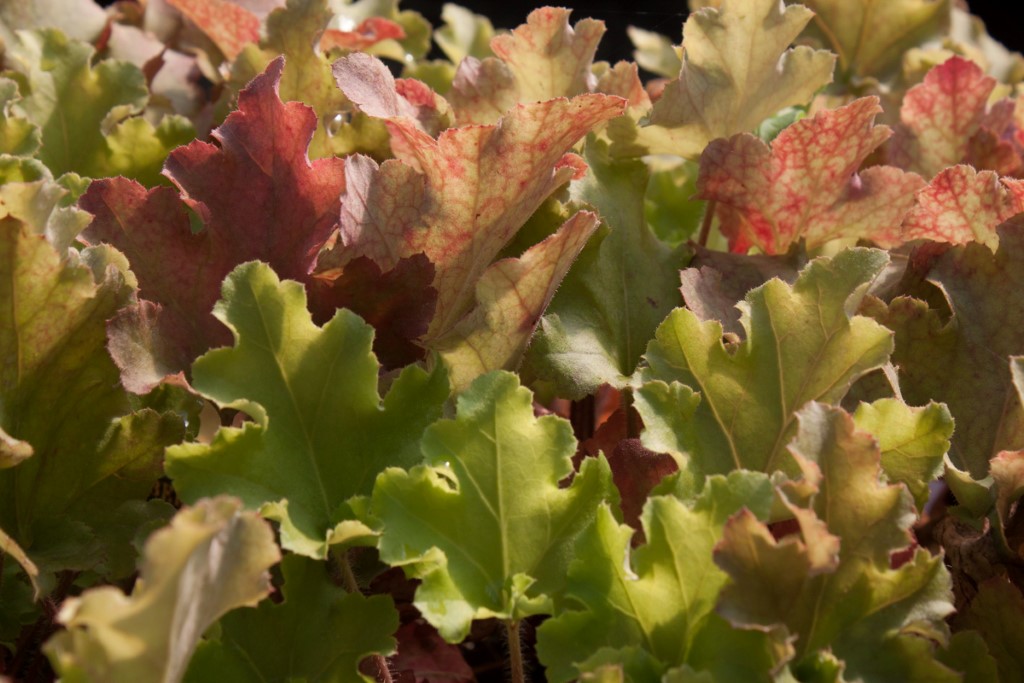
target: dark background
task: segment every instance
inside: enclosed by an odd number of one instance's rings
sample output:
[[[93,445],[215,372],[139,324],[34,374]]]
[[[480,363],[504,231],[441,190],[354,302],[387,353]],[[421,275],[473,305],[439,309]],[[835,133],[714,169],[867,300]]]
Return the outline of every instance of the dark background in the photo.
[[[678,44],[687,12],[687,0],[676,0],[657,2],[650,0],[631,0],[615,2],[604,0],[533,1],[515,0],[453,0],[458,4],[489,17],[496,28],[512,28],[524,22],[527,15],[532,9],[548,4],[573,8],[573,21],[589,16],[604,20],[608,29],[601,43],[597,57],[614,62],[620,59],[631,59],[632,47],[625,30],[629,24],[664,34]],[[1019,0],[975,0],[969,3],[973,12],[985,21],[991,35],[1018,52],[1024,50],[1024,3]],[[422,13],[436,26],[440,24],[440,11],[446,0],[401,0],[400,7],[404,9],[414,9]]]

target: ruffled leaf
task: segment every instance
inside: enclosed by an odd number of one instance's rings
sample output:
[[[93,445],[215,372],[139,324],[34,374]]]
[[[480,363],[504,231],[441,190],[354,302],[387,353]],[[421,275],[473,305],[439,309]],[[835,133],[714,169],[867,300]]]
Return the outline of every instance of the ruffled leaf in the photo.
[[[225,281],[223,298],[214,314],[232,330],[236,346],[212,351],[197,360],[193,368],[194,389],[220,405],[244,410],[253,420],[240,427],[221,427],[211,444],[185,444],[168,451],[166,469],[183,501],[223,492],[240,497],[248,508],[262,508],[267,516],[282,522],[282,547],[311,557],[324,558],[331,544],[350,540],[350,533],[366,534],[347,504],[353,496],[370,494],[376,474],[391,465],[408,466],[418,460],[418,442],[425,427],[438,417],[449,390],[443,371],[429,374],[412,365],[395,380],[383,402],[378,393],[378,364],[371,351],[373,330],[350,311],[341,310],[321,329],[312,322],[302,287],[297,282],[281,281],[266,264],[250,263],[237,267]]]
[[[426,462],[407,471],[392,468],[379,475],[373,492],[372,513],[384,526],[379,543],[381,559],[392,566],[403,566],[408,575],[423,580],[416,592],[415,605],[449,642],[458,642],[468,634],[472,620],[491,617],[518,620],[528,615],[552,613],[552,600],[564,590],[571,549],[579,533],[593,520],[598,504],[615,496],[610,473],[603,459],[589,459],[568,488],[561,488],[558,482],[570,474],[575,442],[568,422],[553,416],[534,418],[531,393],[520,386],[515,375],[496,371],[479,378],[458,399],[456,419],[440,421],[428,429],[421,444]]]

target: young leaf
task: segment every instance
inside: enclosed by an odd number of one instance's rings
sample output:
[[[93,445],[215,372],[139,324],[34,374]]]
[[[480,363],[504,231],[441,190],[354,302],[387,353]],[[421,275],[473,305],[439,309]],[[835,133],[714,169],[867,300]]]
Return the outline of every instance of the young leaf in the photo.
[[[994,250],[998,245],[997,226],[1024,210],[1024,180],[1001,178],[992,171],[977,171],[970,166],[959,165],[942,170],[930,183],[917,194],[916,203],[904,219],[901,238],[905,241],[922,238],[955,244],[979,242]]]
[[[668,153],[695,159],[711,140],[753,130],[766,118],[787,106],[806,104],[817,90],[831,81],[835,57],[826,51],[803,46],[789,47],[814,15],[803,6],[785,7],[775,0],[738,0],[726,4],[719,10],[708,8],[690,14],[683,28],[683,65],[677,79],[669,82],[651,111],[648,124],[638,128],[626,121],[610,130],[615,143],[613,153],[633,156],[654,153]]]
[[[215,315],[233,331],[236,346],[208,352],[193,365],[193,385],[201,394],[223,406],[241,409],[254,419],[239,428],[221,427],[211,444],[187,444],[168,450],[166,468],[183,500],[190,501],[217,493],[229,493],[281,523],[282,547],[310,557],[324,558],[331,544],[348,540],[350,534],[366,533],[346,504],[353,496],[370,494],[376,474],[389,465],[409,466],[419,458],[417,445],[424,428],[438,417],[449,390],[443,372],[427,373],[415,366],[408,367],[394,382],[383,404],[378,393],[378,364],[371,351],[373,330],[350,311],[341,310],[321,329],[312,323],[301,284],[280,280],[266,264],[250,263],[237,267],[224,282],[224,298],[215,309]]]
[[[76,237],[89,222],[91,217],[85,212],[66,205],[70,199],[68,190],[53,179],[48,169],[41,163],[33,159],[6,156],[0,159],[0,219],[9,216],[21,221],[37,234],[43,235],[59,254],[66,254]]]
[[[449,96],[460,124],[495,124],[516,103],[543,101],[559,97],[569,97],[593,91],[597,81],[591,70],[597,46],[605,30],[603,22],[589,18],[581,20],[574,27],[569,25],[570,9],[543,6],[530,12],[527,22],[510,33],[494,37],[491,41],[491,48],[496,56],[481,61],[471,57],[460,62]]]
[[[877,98],[862,98],[836,110],[826,110],[788,126],[769,146],[748,133],[712,142],[703,153],[697,185],[700,198],[718,201],[722,230],[729,238],[731,250],[743,253],[753,245],[766,254],[785,253],[793,243],[803,239],[811,249],[836,238],[867,238],[885,246],[899,244],[901,221],[914,204],[914,195],[925,183],[919,176],[891,167],[874,167],[859,171],[863,161],[892,133],[888,127],[874,125],[875,116],[882,111]]]
[[[184,679],[185,683],[201,683],[214,680],[258,680],[267,683],[285,683],[298,680],[312,681],[373,680],[358,674],[358,662],[372,654],[390,654],[394,649],[393,633],[398,627],[398,615],[389,597],[377,595],[368,598],[358,593],[347,593],[330,582],[325,563],[289,554],[282,560],[281,569],[284,579],[281,602],[262,601],[254,610],[236,610],[224,616],[219,622],[219,636],[200,645]]]
[[[570,474],[575,442],[568,422],[553,416],[534,418],[531,395],[511,373],[495,372],[480,377],[458,399],[456,419],[438,422],[426,431],[422,444],[425,463],[409,470],[388,469],[378,477],[372,497],[372,513],[383,525],[379,546],[382,560],[423,581],[416,591],[415,605],[450,643],[464,639],[474,619],[492,617],[517,620],[529,615],[550,613],[553,599],[562,592],[574,539],[593,520],[598,504],[615,497],[610,472],[604,459],[588,459],[569,487],[560,489],[558,482]]]
[[[905,484],[913,496],[918,509],[923,510],[929,496],[929,484],[937,479],[943,470],[943,459],[949,448],[954,425],[951,415],[945,405],[933,402],[921,408],[911,407],[897,399],[881,399],[872,403],[862,403],[852,417],[858,429],[872,434],[878,442],[881,453],[881,466],[888,480]]]
[[[582,534],[574,552],[577,558],[570,565],[566,592],[569,604],[583,609],[567,610],[544,623],[538,630],[538,653],[551,681],[570,681],[579,675],[578,665],[603,648],[637,647],[650,655],[661,671],[684,664],[711,672],[715,681],[742,668],[753,681],[778,664],[768,656],[770,635],[730,630],[714,612],[715,602],[728,577],[714,563],[711,553],[720,540],[726,519],[744,505],[767,515],[772,503],[772,489],[764,475],[737,473],[710,480],[702,496],[689,505],[673,497],[659,496],[649,500],[641,518],[648,543],[628,555],[633,528],[617,524],[607,504],[600,507],[595,524]],[[743,652],[746,662],[739,664],[722,655],[729,647]],[[742,489],[756,498],[742,500],[732,492]]]
[[[530,248],[519,258],[503,259],[494,263],[484,272],[476,286],[477,306],[433,345],[448,365],[453,390],[462,391],[478,376],[495,369],[516,370],[540,319],[570,267],[598,226],[598,215],[588,211],[580,211],[575,214],[554,234]]]
[[[156,127],[139,115],[149,98],[145,77],[139,68],[126,62],[105,60],[92,67],[94,51],[90,45],[70,40],[57,30],[19,32],[17,41],[8,46],[7,63],[22,74],[27,90],[12,109],[39,128],[42,146],[37,156],[56,176],[72,171],[90,177],[125,175],[150,186],[159,182],[160,169],[169,151],[193,138],[195,133],[191,123],[179,116],[167,116]]]
[[[110,562],[112,554],[123,551],[134,531],[129,529],[127,538],[101,540],[95,535],[105,518],[123,503],[144,500],[159,474],[164,447],[181,440],[184,429],[178,416],[148,409],[132,412],[128,396],[118,384],[118,372],[106,352],[105,321],[130,299],[132,288],[126,281],[124,259],[105,247],[80,254],[86,266],[69,263],[35,230],[12,218],[0,219],[0,324],[0,356],[11,360],[0,368],[0,462],[0,527],[32,558],[47,569],[90,568]]]
[[[821,37],[821,42],[837,54],[839,72],[844,80],[871,77],[885,77],[898,67],[905,51],[941,35],[948,28],[952,2],[948,0],[891,0],[883,3],[843,0],[803,0],[801,4],[805,5],[816,15],[809,32]]]
[[[335,83],[327,50],[323,43],[326,28],[333,15],[326,0],[290,0],[284,6],[274,9],[266,18],[266,35],[257,45],[254,41],[243,48],[232,65],[231,82],[238,89],[259,75],[280,54],[286,58],[279,86],[279,95],[283,101],[300,101],[312,107],[320,123],[315,129],[309,147],[309,157],[316,159],[333,155],[342,156],[356,151],[382,157],[387,155],[387,131],[381,123],[357,112],[346,122],[351,105]]]
[[[901,125],[897,126],[895,136],[890,144],[889,159],[897,165],[931,178],[948,167],[973,160],[971,151],[979,143],[988,110],[988,100],[997,83],[995,79],[987,76],[974,62],[955,56],[928,72],[923,82],[908,90],[904,97],[900,112]],[[1010,147],[1009,142],[995,143]]]
[[[82,237],[89,243],[108,242],[125,252],[138,279],[141,297],[160,306],[150,308],[148,317],[140,311],[113,327],[113,348],[135,345],[151,336],[137,324],[148,319],[156,329],[171,331],[157,347],[141,348],[144,365],[122,356],[116,358],[125,374],[126,386],[143,392],[163,379],[163,373],[183,371],[191,360],[210,347],[229,343],[227,331],[210,315],[224,277],[239,263],[257,258],[267,261],[281,277],[307,281],[318,254],[336,224],[340,190],[344,188],[344,160],[334,158],[309,162],[305,152],[317,120],[308,107],[297,103],[282,103],[276,92],[284,62],[277,60],[240,95],[239,106],[213,134],[219,145],[198,141],[177,150],[168,158],[166,172],[180,189],[181,197],[169,188],[146,189],[121,177],[94,182],[78,204],[96,217]],[[186,206],[196,212],[204,228],[193,233]]]
[[[641,162],[610,160],[606,145],[591,137],[586,147],[587,175],[572,186],[573,198],[597,208],[610,230],[596,245],[589,246],[562,286],[541,323],[540,332],[530,347],[530,360],[537,373],[553,381],[560,396],[577,399],[592,393],[603,383],[625,387],[658,324],[679,301],[677,272],[686,262],[685,251],[670,249],[653,235],[645,223],[643,199],[649,173]]]
[[[894,331],[896,343],[893,360],[898,368],[903,396],[910,404],[923,404],[932,400],[946,402],[956,423],[950,454],[953,464],[980,480],[987,475],[990,459],[1000,451],[1024,448],[1024,414],[1011,378],[1008,357],[1024,353],[1024,346],[1015,324],[1024,315],[1021,274],[1024,270],[1024,234],[1011,222],[999,232],[1001,245],[995,254],[979,243],[939,250],[938,256],[921,253],[911,260],[920,275],[940,287],[954,316],[948,322],[943,319],[944,312],[910,297],[897,297],[888,305],[870,300],[865,311]]]
[[[438,46],[452,63],[458,65],[467,57],[482,59],[493,55],[490,45],[494,32],[493,26],[486,16],[476,14],[456,4],[446,3],[442,7],[441,18],[445,25],[435,30],[433,37]]]
[[[683,468],[699,476],[744,468],[767,472],[795,469],[785,449],[796,430],[796,412],[811,400],[838,404],[856,378],[886,362],[893,348],[892,333],[869,318],[848,314],[857,308],[867,286],[885,266],[888,255],[876,250],[850,249],[831,259],[817,258],[803,270],[793,287],[774,279],[746,295],[741,322],[747,339],[728,348],[722,342],[722,326],[716,321],[702,322],[686,309],[676,309],[660,327],[646,354],[649,367],[642,375],[647,382],[637,394],[637,405],[645,423],[644,444],[653,450],[674,453]]]
[[[41,134],[38,127],[15,112],[13,105],[21,99],[16,82],[7,78],[0,78],[0,149],[3,153],[18,156],[33,156],[39,149],[41,145]]]
[[[203,632],[225,613],[240,606],[254,606],[271,591],[268,569],[281,558],[269,526],[254,514],[242,511],[240,502],[224,497],[199,501],[194,507],[182,509],[167,526],[153,534],[146,543],[144,560],[134,592],[126,597],[118,587],[106,586],[88,590],[80,597],[66,599],[57,617],[67,630],[58,634],[45,646],[55,669],[68,680],[87,680],[99,683],[133,680],[175,683],[183,679],[189,660]]]
[[[927,648],[913,647],[915,628],[937,628],[952,610],[948,576],[940,557],[932,557],[927,550],[918,549],[909,562],[895,569],[891,567],[891,554],[911,544],[908,528],[915,517],[911,498],[903,486],[882,484],[879,449],[868,433],[856,432],[851,417],[841,410],[813,402],[799,412],[800,429],[790,449],[805,474],[802,483],[782,485],[779,490],[799,526],[799,534],[776,541],[765,525],[743,510],[725,524],[724,538],[715,551],[715,560],[734,580],[722,590],[718,612],[736,626],[761,629],[783,625],[796,640],[796,666],[816,656],[817,651],[831,649],[847,666],[847,676],[868,681],[893,680],[872,674],[880,669],[925,669],[934,677],[914,676],[914,680],[946,680],[949,671],[934,661],[913,662],[927,656]],[[810,492],[807,508],[790,499]]]

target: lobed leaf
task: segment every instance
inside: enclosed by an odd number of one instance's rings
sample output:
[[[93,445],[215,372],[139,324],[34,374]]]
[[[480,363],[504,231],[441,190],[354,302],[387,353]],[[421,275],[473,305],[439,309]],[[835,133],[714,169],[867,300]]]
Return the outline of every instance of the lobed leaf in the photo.
[[[247,44],[257,42],[260,36],[260,18],[241,5],[229,0],[166,0],[168,4],[179,11],[199,28],[216,46],[228,61],[233,61]]]
[[[581,20],[574,26],[569,25],[569,8],[543,7],[530,12],[526,23],[507,34],[498,35],[491,39],[490,46],[495,55],[482,60],[472,57],[462,60],[457,69],[449,97],[455,110],[459,124],[495,124],[517,103],[544,101],[559,97],[570,97],[594,91],[597,79],[592,72],[593,61],[597,46],[605,30],[603,22],[589,18]]]
[[[118,574],[125,566],[118,558],[134,555],[129,544],[135,529],[124,529],[127,538],[114,529],[104,529],[125,505],[143,501],[158,477],[164,447],[181,440],[184,429],[179,416],[150,409],[133,411],[127,393],[118,385],[118,371],[106,353],[105,321],[129,301],[133,286],[127,282],[123,257],[106,248],[82,252],[82,265],[64,259],[36,230],[11,217],[0,220],[0,330],[0,357],[7,359],[0,367],[0,478],[0,528],[36,562],[48,570],[93,568],[99,573]]]
[[[96,217],[82,235],[88,243],[108,242],[125,252],[139,281],[140,297],[149,302],[118,318],[112,326],[112,344],[127,387],[143,393],[169,375],[183,371],[192,360],[208,348],[230,342],[226,329],[210,315],[224,278],[238,263],[263,258],[280,276],[307,282],[319,252],[336,224],[339,192],[344,188],[344,160],[333,158],[310,162],[305,153],[317,121],[308,107],[297,103],[283,103],[276,93],[284,62],[278,59],[240,95],[239,106],[212,135],[220,145],[199,141],[173,151],[165,170],[180,192],[165,188],[147,189],[122,177],[94,182],[78,204]],[[189,208],[197,215],[203,229],[194,233],[190,224]],[[131,356],[119,349],[135,349]]]
[[[1024,236],[1012,221],[1000,229],[1000,246],[994,254],[988,247],[975,243],[957,247],[922,248],[911,262],[917,274],[940,288],[939,308],[932,308],[923,301],[901,295],[887,305],[871,300],[865,310],[896,333],[893,361],[898,367],[903,397],[912,404],[923,404],[932,400],[945,402],[956,422],[950,455],[953,464],[981,480],[988,472],[989,460],[1001,450],[1015,450],[1024,447],[1024,418],[1010,372],[1008,357],[1024,353],[1016,327],[1022,314],[1019,293],[1020,258],[1024,257]],[[945,321],[947,304],[953,316]]]
[[[551,613],[552,601],[561,595],[574,541],[593,520],[598,504],[615,496],[607,463],[602,459],[588,459],[568,488],[561,488],[558,482],[570,474],[575,443],[569,423],[553,416],[534,418],[531,395],[511,373],[493,372],[479,378],[459,396],[455,420],[442,420],[425,431],[422,446],[425,462],[408,471],[392,468],[379,475],[373,493],[371,513],[383,524],[379,544],[381,559],[392,566],[402,566],[409,576],[423,580],[416,592],[415,606],[448,642],[458,642],[467,636],[472,620],[493,617],[515,621],[532,614]]]
[[[357,680],[372,681],[358,673],[359,661],[372,654],[388,654],[394,651],[393,633],[398,627],[398,615],[389,596],[366,596],[356,593],[348,593],[331,583],[324,563],[295,555],[288,555],[282,559],[281,568],[284,580],[281,602],[262,601],[254,610],[237,610],[225,615],[219,622],[219,636],[200,644],[184,678],[185,683],[201,683],[212,680],[258,680],[268,682]]]
[[[887,2],[835,0],[804,0],[800,2],[815,13],[809,32],[837,54],[839,72],[843,80],[857,81],[866,78],[883,78],[899,67],[904,52],[944,33],[949,25],[952,1],[948,0],[894,0]]]
[[[371,351],[373,330],[354,314],[342,309],[321,329],[312,323],[301,284],[280,280],[267,264],[250,263],[237,267],[225,280],[223,297],[214,314],[233,331],[236,346],[209,351],[193,365],[193,385],[198,392],[221,406],[242,409],[254,420],[239,427],[221,427],[211,444],[185,444],[168,450],[166,470],[185,502],[220,493],[238,496],[248,508],[261,508],[265,515],[280,522],[282,547],[310,557],[325,558],[330,546],[369,533],[347,505],[354,496],[369,495],[376,475],[390,465],[409,466],[417,460],[419,439],[425,428],[438,417],[449,390],[444,372],[429,374],[412,365],[395,380],[383,402],[378,393],[378,364]]]
[[[904,96],[900,111],[900,124],[890,145],[889,156],[891,161],[902,168],[914,171],[929,178],[954,165],[972,161],[984,137],[986,120],[989,113],[988,101],[997,84],[996,80],[988,76],[974,62],[955,56],[928,71],[923,82],[911,88]],[[1006,141],[995,145],[1011,146]]]
[[[23,86],[22,96],[11,109],[39,129],[41,147],[36,155],[56,176],[71,171],[90,177],[125,175],[148,185],[157,184],[161,167],[170,149],[190,141],[196,135],[191,123],[179,116],[165,116],[156,127],[139,115],[149,99],[146,81],[142,70],[127,62],[104,60],[92,67],[94,51],[90,45],[69,39],[55,29],[19,32],[17,41],[8,46],[7,64],[21,74]],[[0,152],[15,152],[23,147],[16,144],[14,148],[2,148]]]
[[[879,449],[869,434],[855,431],[852,418],[841,410],[812,402],[799,412],[800,428],[789,449],[803,471],[803,482],[783,485],[778,489],[799,527],[799,534],[778,539],[747,510],[734,515],[725,526],[723,540],[715,550],[715,560],[733,579],[722,591],[718,612],[736,626],[760,629],[782,626],[796,639],[795,667],[829,648],[846,666],[846,674],[867,681],[893,680],[883,673],[902,672],[901,680],[958,680],[943,666],[929,657],[928,649],[913,633],[916,628],[938,628],[951,610],[949,579],[941,559],[919,548],[908,562],[894,569],[890,556],[912,542],[908,529],[916,516],[906,488],[882,483]],[[807,504],[796,502],[810,494]]]
[[[98,683],[131,680],[173,683],[181,681],[200,637],[221,615],[239,606],[253,606],[271,592],[268,569],[281,559],[270,526],[253,514],[242,511],[239,501],[224,497],[200,501],[193,507],[181,510],[168,526],[156,532],[147,541],[139,580],[130,597],[114,586],[93,587],[79,597],[66,599],[57,617],[66,629],[49,640],[45,648],[60,676],[75,680],[90,680]]]
[[[902,240],[923,239],[956,244],[979,242],[994,250],[998,245],[998,226],[1024,210],[1024,181],[1010,178],[1001,178],[992,171],[978,171],[967,165],[958,165],[943,170],[925,187],[918,192],[915,205],[905,216],[902,227]]]
[[[742,253],[755,246],[767,254],[785,253],[793,243],[803,239],[810,250],[834,239],[868,239],[887,247],[912,237],[901,234],[901,222],[914,203],[915,193],[925,184],[919,176],[891,167],[876,167],[860,170],[866,158],[892,133],[888,127],[874,125],[875,116],[882,111],[877,98],[862,98],[836,110],[826,110],[788,126],[769,146],[749,133],[711,142],[701,156],[701,168],[697,183],[700,198],[717,201],[722,232],[728,236],[731,249]]]
[[[625,387],[658,325],[678,301],[676,271],[687,262],[684,249],[672,250],[656,238],[645,223],[643,197],[649,176],[644,165],[634,160],[615,161],[608,157],[607,146],[591,136],[584,153],[588,166],[586,175],[571,187],[572,198],[596,208],[610,231],[588,247],[566,279],[541,322],[540,330],[528,353],[534,372],[553,382],[559,395],[575,399],[594,393],[601,384]]]
[[[645,355],[649,367],[641,376],[647,382],[637,393],[637,406],[647,427],[641,438],[649,449],[673,453],[683,469],[698,477],[744,468],[757,471],[794,470],[785,447],[797,430],[796,413],[810,401],[838,404],[857,377],[886,363],[893,348],[892,333],[868,318],[851,314],[863,298],[865,289],[886,265],[887,255],[877,250],[850,249],[831,259],[819,258],[810,263],[791,287],[776,278],[749,293],[742,305],[741,323],[747,335],[742,342],[723,345],[721,324],[716,321],[700,322],[695,313],[677,308],[659,328]]]
[[[786,7],[774,0],[737,0],[717,9],[702,9],[690,15],[683,28],[683,59],[678,78],[669,82],[651,111],[648,122],[638,128],[627,121],[612,129],[613,153],[631,156],[667,152],[695,160],[711,140],[753,130],[766,118],[787,106],[806,104],[817,90],[831,82],[835,57],[828,52],[803,46],[789,47],[814,15],[803,6]]]
[[[545,622],[538,630],[538,654],[551,681],[569,681],[594,664],[592,656],[603,649],[635,648],[647,655],[658,676],[673,666],[689,665],[693,670],[710,672],[715,681],[745,675],[752,681],[778,665],[770,635],[732,630],[714,612],[715,602],[729,577],[714,564],[712,552],[721,539],[726,519],[745,505],[767,515],[772,503],[772,488],[764,475],[734,473],[728,478],[712,477],[700,497],[689,503],[665,495],[650,498],[641,517],[647,543],[629,555],[632,528],[617,523],[608,505],[600,507],[595,524],[580,536],[568,575],[567,604],[574,607]],[[729,655],[730,651],[744,651],[743,662]]]

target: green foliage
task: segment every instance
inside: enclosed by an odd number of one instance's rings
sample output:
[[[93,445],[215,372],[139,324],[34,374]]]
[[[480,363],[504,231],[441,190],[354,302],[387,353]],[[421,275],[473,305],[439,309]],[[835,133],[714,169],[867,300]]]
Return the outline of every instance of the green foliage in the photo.
[[[1024,668],[1024,278],[1024,65],[950,0],[691,0],[682,39],[631,28],[638,64],[595,62],[603,34],[621,27],[541,6],[510,32],[468,9],[446,4],[438,29],[394,0],[173,0],[97,6],[92,0],[0,1],[0,672],[13,680],[42,680],[50,667],[67,682],[378,681],[467,681],[490,670],[554,681],[701,683],[1012,683]],[[639,66],[667,80],[640,81]],[[433,40],[445,57],[426,61]]]

